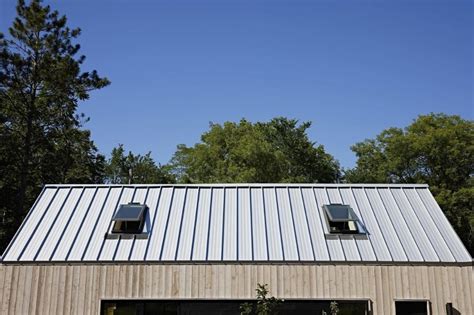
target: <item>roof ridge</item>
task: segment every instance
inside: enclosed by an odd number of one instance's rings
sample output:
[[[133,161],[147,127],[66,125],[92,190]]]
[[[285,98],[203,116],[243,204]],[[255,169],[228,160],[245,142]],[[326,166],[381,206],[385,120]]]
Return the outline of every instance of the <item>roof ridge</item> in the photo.
[[[376,187],[385,188],[428,188],[429,184],[406,184],[368,183],[201,183],[197,184],[47,184],[44,186],[48,188],[65,187],[227,187],[282,187],[326,187],[347,188],[351,187],[360,188],[378,188]]]

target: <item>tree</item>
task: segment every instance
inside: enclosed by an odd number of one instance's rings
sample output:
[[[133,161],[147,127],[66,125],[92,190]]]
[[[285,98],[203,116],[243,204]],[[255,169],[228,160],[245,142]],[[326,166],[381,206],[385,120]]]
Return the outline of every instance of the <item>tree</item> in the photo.
[[[113,149],[110,158],[107,162],[106,169],[106,182],[114,184],[126,184],[131,183],[135,184],[140,183],[146,183],[150,184],[155,183],[171,183],[175,182],[174,178],[166,168],[156,164],[151,156],[151,151],[144,155],[134,155],[131,151],[125,156],[125,150],[122,144],[119,144],[119,146]]]
[[[223,125],[210,123],[210,130],[201,135],[201,142],[191,147],[180,144],[171,161],[171,167],[180,182],[202,183],[225,182],[229,183],[235,182],[333,182],[337,180],[339,173],[339,166],[332,156],[325,152],[324,147],[309,140],[307,130],[312,124],[308,122],[298,125],[298,121],[280,117],[267,122],[259,122],[254,124],[244,119],[238,123],[226,121]]]
[[[33,0],[27,5],[24,0],[18,0],[17,15],[10,30],[8,39],[0,32],[0,195],[4,226],[0,247],[4,247],[11,235],[16,229],[44,183],[64,183],[71,182],[88,183],[101,182],[103,177],[104,158],[98,153],[94,144],[90,139],[90,132],[82,128],[86,118],[76,112],[78,102],[88,99],[90,91],[102,88],[110,84],[107,79],[99,77],[96,71],[88,72],[81,71],[85,56],[77,56],[80,46],[72,42],[80,35],[80,29],[71,29],[66,25],[67,19],[47,6],[43,6],[40,0]]]
[[[474,251],[474,242],[473,238],[474,218],[474,123],[455,115],[451,116],[443,114],[420,115],[412,124],[404,128],[390,128],[385,130],[375,138],[358,143],[351,147],[357,157],[357,163],[355,168],[345,172],[345,177],[348,182],[403,183],[427,183],[441,207],[472,255]]]
[[[275,313],[276,308],[279,304],[283,303],[283,300],[273,297],[273,296],[268,298],[267,296],[269,292],[267,288],[267,284],[262,285],[261,283],[257,284],[256,293],[257,302],[255,306],[253,303],[242,303],[240,306],[241,315],[247,315],[251,314],[262,315],[267,315]]]

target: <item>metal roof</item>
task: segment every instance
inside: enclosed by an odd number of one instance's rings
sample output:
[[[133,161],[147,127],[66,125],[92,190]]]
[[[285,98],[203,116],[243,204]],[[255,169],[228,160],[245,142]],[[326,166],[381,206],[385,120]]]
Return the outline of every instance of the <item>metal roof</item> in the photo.
[[[426,185],[334,184],[204,184],[192,185],[46,185],[3,256],[3,262],[117,262],[121,261],[164,262],[236,261],[285,262],[336,262],[409,263],[471,263],[472,259],[439,207]],[[144,232],[148,233],[148,239],[112,239],[104,237],[112,226],[112,219],[119,206],[131,202],[145,203],[150,209],[146,212]],[[330,235],[322,206],[331,203],[349,204],[368,233],[363,235]]]

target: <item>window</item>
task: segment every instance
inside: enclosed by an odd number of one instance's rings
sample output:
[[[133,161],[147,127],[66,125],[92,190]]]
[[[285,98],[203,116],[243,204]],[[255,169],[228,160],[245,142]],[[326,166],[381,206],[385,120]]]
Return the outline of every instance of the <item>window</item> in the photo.
[[[421,301],[417,300],[419,301],[395,301],[396,315],[428,315],[428,310],[429,308],[428,301]]]
[[[101,305],[101,315],[153,315],[157,314],[176,315],[186,314],[187,315],[201,314],[210,315],[240,315],[240,305],[245,302],[255,303],[255,300],[250,301],[246,300],[150,300],[102,300]],[[316,301],[306,300],[286,300],[278,306],[277,313],[280,315],[290,315],[297,314],[299,315],[330,314],[330,300],[320,300]],[[362,315],[370,314],[369,301],[365,300],[338,300],[339,314]]]
[[[136,203],[122,204],[112,219],[113,223],[112,234],[137,234],[142,233],[144,222],[145,214],[147,206],[142,204]]]
[[[361,233],[358,224],[359,220],[358,218],[350,206],[341,204],[330,204],[328,205],[323,205],[323,209],[325,210],[326,216],[327,221],[330,233],[339,234],[357,234]]]

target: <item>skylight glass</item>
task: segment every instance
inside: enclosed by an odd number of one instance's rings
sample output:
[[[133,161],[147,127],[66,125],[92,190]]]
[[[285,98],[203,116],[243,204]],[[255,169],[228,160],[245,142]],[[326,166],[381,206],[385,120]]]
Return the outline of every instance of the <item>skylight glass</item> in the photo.
[[[326,212],[329,217],[330,221],[358,221],[357,217],[353,211],[348,205],[336,204],[331,204],[329,205],[325,205],[326,209]]]
[[[115,221],[139,221],[142,216],[146,206],[141,204],[136,204],[130,203],[132,204],[126,204],[120,205],[120,206],[113,219]]]

